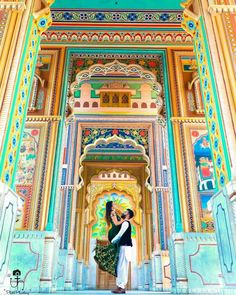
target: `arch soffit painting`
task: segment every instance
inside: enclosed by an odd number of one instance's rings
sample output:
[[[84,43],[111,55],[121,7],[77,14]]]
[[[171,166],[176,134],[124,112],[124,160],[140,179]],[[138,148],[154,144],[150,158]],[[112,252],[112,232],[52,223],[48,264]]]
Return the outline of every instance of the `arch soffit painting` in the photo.
[[[72,95],[69,99],[69,104],[72,109],[74,106],[74,92],[79,86],[81,82],[90,80],[92,77],[100,75],[100,76],[113,75],[118,75],[122,74],[128,77],[137,76],[147,82],[151,83],[153,90],[157,95],[156,104],[162,108],[163,104],[163,100],[161,96],[162,88],[161,84],[157,82],[155,75],[149,71],[145,70],[140,66],[136,64],[130,64],[128,65],[115,60],[113,62],[105,64],[99,64],[93,65],[86,70],[82,71],[77,74],[74,82],[70,86],[70,91]]]
[[[149,191],[152,191],[152,187],[149,183],[148,181],[150,177],[150,167],[149,169],[150,164],[150,160],[148,156],[146,155],[146,151],[142,145],[138,144],[132,139],[125,139],[121,138],[116,135],[112,135],[114,136],[106,138],[101,138],[97,139],[94,143],[87,145],[84,149],[84,151],[80,158],[79,176],[80,180],[78,187],[80,189],[84,184],[83,175],[84,165],[83,167],[83,162],[85,159],[90,150],[95,148],[97,144],[106,144],[114,142],[117,142],[123,144],[128,144],[132,145],[137,149],[139,150],[143,157],[143,158],[147,164],[146,163],[145,171],[147,174],[146,180],[145,181],[145,185]]]

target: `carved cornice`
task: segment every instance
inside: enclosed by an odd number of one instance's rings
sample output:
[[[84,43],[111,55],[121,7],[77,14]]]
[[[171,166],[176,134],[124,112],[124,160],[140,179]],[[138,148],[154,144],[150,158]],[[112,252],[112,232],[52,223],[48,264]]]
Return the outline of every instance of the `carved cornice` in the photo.
[[[130,33],[130,32],[119,30],[113,31],[95,30],[97,31],[75,30],[70,29],[56,30],[51,27],[50,29],[42,33],[42,43],[56,43],[68,45],[68,43],[77,45],[79,41],[84,44],[88,43],[92,43],[96,44],[99,43],[110,42],[116,44],[120,43],[125,44],[129,44],[131,43],[138,44],[142,43],[147,44],[164,44],[168,45],[171,44],[192,44],[193,40],[191,35],[186,32],[182,31],[167,31],[169,32],[143,31],[141,30],[137,32]]]
[[[179,123],[177,124],[184,123],[204,123],[206,122],[205,118],[201,117],[202,118],[194,117],[172,117],[171,120],[174,123]]]
[[[221,5],[211,4],[213,5],[209,5],[208,10],[208,12],[214,15],[214,14],[229,13],[235,13],[236,11],[236,5],[227,5],[223,4]]]
[[[55,121],[59,121],[63,118],[60,116],[27,116],[26,121],[29,122],[39,122],[37,121],[44,122]]]
[[[0,9],[3,10],[21,11],[25,9],[26,7],[24,2],[0,2]]]

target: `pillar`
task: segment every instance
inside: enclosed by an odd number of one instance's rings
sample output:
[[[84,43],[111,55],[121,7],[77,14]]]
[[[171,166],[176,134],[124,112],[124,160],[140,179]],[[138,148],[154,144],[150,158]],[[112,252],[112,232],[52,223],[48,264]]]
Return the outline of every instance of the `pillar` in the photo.
[[[236,286],[235,252],[236,246],[235,235],[236,227],[234,215],[236,188],[235,184],[236,176],[236,138],[235,134],[236,128],[236,118],[235,69],[232,67],[235,60],[232,50],[235,46],[233,41],[236,35],[230,15],[236,12],[235,2],[229,1],[216,1],[212,0],[192,1],[187,0],[182,2],[184,9],[182,27],[193,36],[195,51],[197,62],[205,111],[206,121],[210,139],[218,191],[213,197],[212,201],[218,250],[223,276],[223,293],[231,292],[235,292]]]
[[[48,1],[46,7],[44,2],[28,0],[20,5],[12,3],[2,10],[6,11],[12,8],[8,14],[9,23],[5,30],[4,34],[6,34],[5,39],[9,41],[4,43],[3,51],[5,55],[5,59],[1,58],[0,68],[5,70],[0,72],[0,131],[0,151],[1,155],[0,164],[0,175],[1,181],[14,189],[14,181],[17,165],[27,110],[32,84],[40,43],[40,36],[43,31],[46,30],[51,23],[51,18],[49,5],[54,1]]]
[[[43,255],[42,266],[40,278],[40,292],[46,293],[51,292],[55,292],[56,290],[56,283],[55,279],[57,274],[57,268],[58,256],[60,240],[57,233],[53,232],[47,232],[45,237]]]
[[[184,242],[184,234],[182,233],[174,233],[172,236],[170,244],[170,252],[172,259],[171,264],[172,290],[173,293],[177,293],[184,294],[188,293],[188,283],[186,267],[185,263]]]

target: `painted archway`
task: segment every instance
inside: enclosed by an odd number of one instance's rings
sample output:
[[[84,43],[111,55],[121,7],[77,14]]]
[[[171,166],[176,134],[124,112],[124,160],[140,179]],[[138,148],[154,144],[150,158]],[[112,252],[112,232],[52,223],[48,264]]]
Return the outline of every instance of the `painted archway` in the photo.
[[[145,182],[145,186],[147,187],[150,192],[153,188],[149,182],[150,176],[150,160],[146,153],[145,149],[142,145],[138,144],[132,139],[124,139],[116,135],[111,136],[113,137],[104,138],[100,138],[98,139],[93,143],[86,146],[80,158],[79,173],[80,180],[79,185],[78,184],[79,190],[84,184],[83,175],[84,165],[83,167],[83,162],[86,158],[86,157],[92,149],[96,148],[96,146],[100,144],[105,144],[114,143],[116,142],[121,144],[130,145],[134,148],[142,155],[143,159],[147,164],[146,163],[145,171],[147,175]]]
[[[163,101],[161,97],[162,89],[161,84],[157,82],[156,77],[152,72],[145,70],[140,66],[135,64],[130,64],[128,65],[115,60],[113,62],[105,64],[99,64],[93,65],[86,70],[79,72],[76,76],[75,81],[71,84],[70,89],[72,95],[69,99],[69,104],[72,109],[74,108],[74,93],[78,88],[81,82],[90,80],[92,77],[107,76],[109,75],[112,76],[122,75],[128,77],[137,77],[143,80],[152,84],[153,91],[157,94],[156,104],[160,107],[159,112],[163,106]]]

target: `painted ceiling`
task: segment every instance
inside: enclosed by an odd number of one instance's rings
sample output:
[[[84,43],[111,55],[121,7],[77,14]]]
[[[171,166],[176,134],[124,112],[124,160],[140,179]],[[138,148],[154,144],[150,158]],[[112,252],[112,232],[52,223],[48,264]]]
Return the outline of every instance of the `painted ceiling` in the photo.
[[[52,6],[54,8],[80,9],[111,9],[118,10],[123,9],[128,10],[126,9],[133,10],[172,10],[181,9],[180,4],[180,0],[166,0],[162,1],[152,0],[136,0],[134,1],[128,0],[76,0],[72,1],[64,0],[56,0]]]

